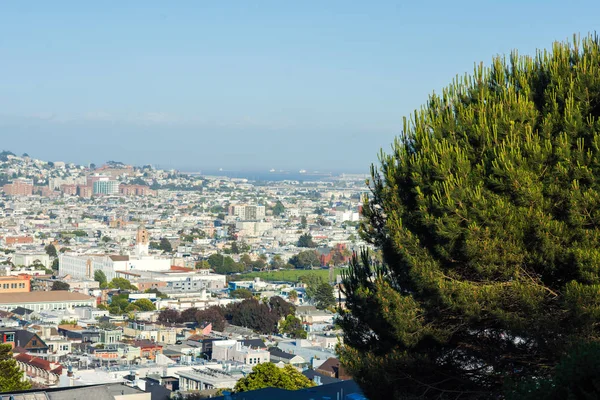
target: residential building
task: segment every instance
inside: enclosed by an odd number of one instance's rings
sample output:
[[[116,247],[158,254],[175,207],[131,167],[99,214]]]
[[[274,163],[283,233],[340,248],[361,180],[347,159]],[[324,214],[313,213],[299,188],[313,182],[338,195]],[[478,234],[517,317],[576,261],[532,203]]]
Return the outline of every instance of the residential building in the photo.
[[[222,340],[212,342],[212,359],[219,361],[235,361],[250,365],[254,365],[270,361],[270,354],[267,350],[258,348],[258,349],[242,345],[242,343],[236,340]]]
[[[5,194],[12,196],[33,196],[33,181],[29,179],[17,179],[11,183],[3,185],[3,190]]]
[[[7,293],[17,293],[30,292],[31,288],[30,275],[21,274],[23,275],[11,276],[0,276],[0,294]]]
[[[56,386],[59,382],[63,367],[57,363],[48,361],[38,357],[22,353],[16,355],[15,359],[19,368],[24,372],[25,377],[32,382],[41,386]],[[11,398],[15,398],[13,395]]]
[[[155,342],[148,340],[137,340],[133,342],[133,346],[140,348],[140,352],[141,356],[150,360],[155,360],[158,355],[163,353],[162,352],[163,347]]]
[[[93,183],[93,195],[114,195],[119,194],[119,182],[112,180],[98,180]]]
[[[6,328],[0,328],[0,339],[3,344],[9,344],[14,348],[22,349],[19,351],[25,351],[32,354],[42,354],[48,352],[48,347],[46,344],[37,333],[22,329]]]
[[[179,376],[179,387],[181,391],[196,391],[220,388],[233,388],[240,377],[237,377],[225,371],[214,368],[193,368],[192,371],[180,371],[175,374]]]
[[[296,365],[294,366],[305,364],[306,360],[302,357],[298,355],[291,353],[283,351],[276,347],[269,348],[270,358],[271,362],[276,363],[280,362],[285,364]]]
[[[229,213],[230,215],[238,217],[243,220],[259,220],[265,218],[265,206],[255,205],[234,205],[230,206]]]

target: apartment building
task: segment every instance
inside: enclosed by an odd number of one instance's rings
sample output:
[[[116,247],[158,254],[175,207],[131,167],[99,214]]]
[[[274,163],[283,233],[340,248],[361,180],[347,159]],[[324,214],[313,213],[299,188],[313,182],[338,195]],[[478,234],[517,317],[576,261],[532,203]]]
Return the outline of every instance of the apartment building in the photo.
[[[243,220],[257,220],[264,219],[266,214],[265,210],[265,206],[255,205],[234,205],[229,207],[229,214],[237,217]]]
[[[33,195],[33,181],[30,179],[17,179],[11,183],[3,185],[3,190],[7,195],[14,196],[29,196]]]
[[[0,276],[0,294],[7,293],[17,293],[30,292],[31,288],[30,276],[24,274],[16,276]]]

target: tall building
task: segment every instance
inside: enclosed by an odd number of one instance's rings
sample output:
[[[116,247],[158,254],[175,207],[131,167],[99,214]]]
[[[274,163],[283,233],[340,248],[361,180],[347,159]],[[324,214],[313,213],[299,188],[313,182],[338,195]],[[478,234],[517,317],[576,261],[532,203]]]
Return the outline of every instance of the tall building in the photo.
[[[93,194],[95,195],[99,194],[104,195],[114,195],[119,194],[119,181],[100,180],[93,183]]]
[[[265,206],[253,205],[235,205],[230,207],[230,215],[236,216],[243,220],[259,220],[265,218]]]
[[[3,190],[7,195],[16,196],[31,196],[33,193],[33,181],[30,179],[18,179],[12,182],[14,183],[7,184],[3,186]]]
[[[144,227],[140,226],[137,232],[136,237],[136,252],[138,257],[145,256],[149,255],[149,236],[148,232]]]

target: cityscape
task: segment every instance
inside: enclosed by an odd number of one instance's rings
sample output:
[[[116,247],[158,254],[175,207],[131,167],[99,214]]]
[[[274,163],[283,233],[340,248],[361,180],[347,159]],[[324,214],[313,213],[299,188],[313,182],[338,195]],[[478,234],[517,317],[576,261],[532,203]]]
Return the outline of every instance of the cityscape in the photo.
[[[316,0],[233,2],[131,0],[85,1],[0,1],[0,400],[600,400],[600,37],[596,31],[600,2],[434,0],[430,2]]]
[[[3,151],[0,155],[0,180],[3,192],[0,227],[0,308],[2,315],[4,343],[12,343],[16,361],[34,388],[56,388],[99,384],[108,392],[122,390],[136,394],[156,385],[161,394],[196,392],[214,396],[232,388],[258,364],[267,363],[304,369],[306,380],[315,383],[350,382],[340,369],[334,348],[343,338],[335,322],[338,307],[342,307],[346,297],[340,289],[341,276],[352,255],[368,245],[360,238],[359,223],[366,176],[354,175],[330,176],[317,180],[302,172],[303,180],[260,181],[159,170],[148,166],[136,167],[113,161],[100,166],[83,166],[61,161],[47,161]],[[335,390],[353,390],[351,383]],[[263,311],[260,301],[271,306]]]

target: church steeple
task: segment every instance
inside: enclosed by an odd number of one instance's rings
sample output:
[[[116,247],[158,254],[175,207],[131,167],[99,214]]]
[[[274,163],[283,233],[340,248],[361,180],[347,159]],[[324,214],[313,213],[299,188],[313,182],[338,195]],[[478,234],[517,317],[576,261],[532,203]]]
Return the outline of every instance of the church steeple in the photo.
[[[148,232],[143,225],[140,225],[137,232],[136,239],[136,256],[147,256],[149,253],[149,236]]]

